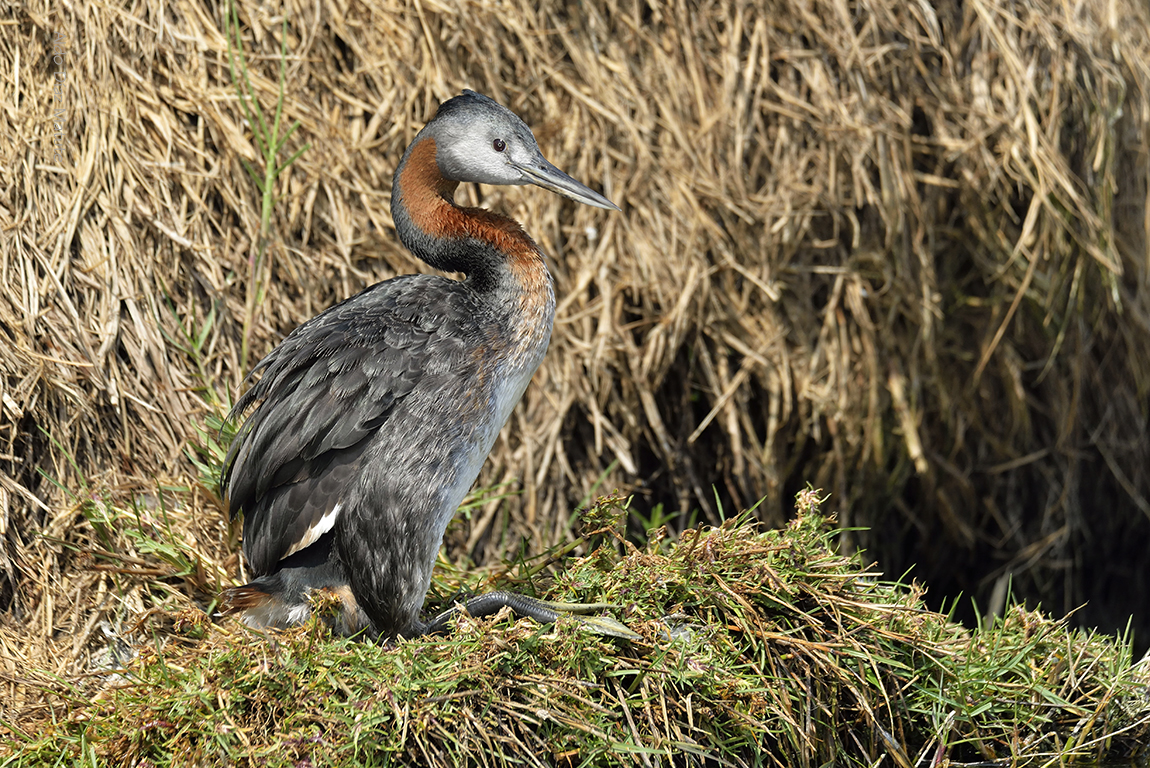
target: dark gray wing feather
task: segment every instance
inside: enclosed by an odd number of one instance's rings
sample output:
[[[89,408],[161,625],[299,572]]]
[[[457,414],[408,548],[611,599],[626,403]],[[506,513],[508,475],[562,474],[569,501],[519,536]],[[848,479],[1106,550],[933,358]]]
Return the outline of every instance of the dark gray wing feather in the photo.
[[[274,572],[277,563],[306,537],[309,530],[336,506],[359,472],[365,452],[375,434],[426,373],[452,367],[475,333],[476,313],[469,288],[440,276],[405,276],[381,283],[322,313],[290,333],[251,373],[263,372],[261,377],[237,402],[228,418],[246,417],[225,459],[221,488],[233,517],[242,510],[244,517],[244,551],[257,576]]]

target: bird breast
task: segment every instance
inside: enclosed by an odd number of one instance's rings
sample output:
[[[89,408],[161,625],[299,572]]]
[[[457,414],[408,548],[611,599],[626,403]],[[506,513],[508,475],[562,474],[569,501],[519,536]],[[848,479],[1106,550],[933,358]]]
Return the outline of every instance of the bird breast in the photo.
[[[520,322],[500,333],[501,339],[492,339],[490,344],[474,352],[479,357],[475,380],[465,384],[466,389],[462,394],[465,405],[458,418],[474,425],[470,439],[463,440],[456,461],[455,482],[444,488],[443,519],[441,523],[444,529],[477,477],[502,428],[506,423],[544,357],[550,340],[554,311],[554,298],[549,301],[519,301]]]

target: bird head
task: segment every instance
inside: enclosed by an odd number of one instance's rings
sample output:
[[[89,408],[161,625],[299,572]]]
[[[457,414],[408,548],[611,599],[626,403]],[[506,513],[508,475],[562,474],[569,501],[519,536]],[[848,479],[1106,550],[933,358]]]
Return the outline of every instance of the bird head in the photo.
[[[583,204],[611,210],[621,210],[608,199],[569,176],[544,158],[530,129],[517,115],[488,97],[470,90],[464,90],[462,94],[441,104],[435,117],[421,132],[436,140],[436,161],[444,178],[452,181],[504,185],[520,185],[533,184]]]

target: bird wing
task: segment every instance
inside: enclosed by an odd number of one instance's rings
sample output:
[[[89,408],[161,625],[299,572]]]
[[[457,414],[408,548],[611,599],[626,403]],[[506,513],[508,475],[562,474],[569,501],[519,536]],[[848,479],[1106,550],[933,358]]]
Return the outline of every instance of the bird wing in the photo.
[[[464,367],[477,315],[470,293],[461,283],[437,276],[419,275],[393,279],[376,285],[318,315],[292,332],[251,373],[263,372],[259,380],[236,402],[229,419],[248,413],[226,456],[220,485],[232,516],[244,512],[244,551],[256,575],[273,573],[282,559],[308,547],[334,526],[346,491],[355,481],[372,438],[431,367],[439,371],[454,360]]]

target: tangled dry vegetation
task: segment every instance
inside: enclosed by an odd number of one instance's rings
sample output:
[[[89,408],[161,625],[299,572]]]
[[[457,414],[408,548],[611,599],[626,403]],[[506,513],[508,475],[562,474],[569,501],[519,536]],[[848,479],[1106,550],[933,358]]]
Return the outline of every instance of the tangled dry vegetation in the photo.
[[[1147,293],[1147,147],[1150,142],[1150,23],[1138,0],[980,0],[738,3],[498,2],[239,3],[253,86],[266,107],[276,100],[281,14],[288,16],[285,118],[302,123],[287,151],[311,145],[279,181],[269,255],[253,269],[260,200],[243,164],[258,161],[228,73],[223,8],[200,0],[81,5],[35,1],[13,8],[0,39],[0,429],[0,591],[5,656],[63,672],[83,665],[105,621],[149,608],[148,591],[116,592],[110,570],[158,569],[187,581],[186,594],[206,594],[237,572],[233,545],[209,490],[195,484],[188,453],[257,357],[303,319],[374,281],[423,268],[394,241],[389,214],[390,176],[404,147],[442,99],[471,86],[522,114],[553,162],[623,205],[623,215],[572,206],[537,190],[464,188],[461,199],[511,211],[550,253],[561,305],[549,357],[496,448],[480,482],[518,481],[521,495],[477,507],[448,537],[452,560],[488,562],[528,541],[535,551],[567,537],[570,508],[599,480],[640,493],[638,507],[701,508],[704,517],[766,497],[762,518],[780,523],[795,489],[808,481],[829,489],[845,524],[872,526],[859,537],[892,573],[912,562],[939,593],[986,594],[1005,578],[1058,612],[1091,597],[1088,620],[1139,609],[1115,596],[1150,595],[1144,552],[1150,517],[1146,397],[1150,384],[1150,300]],[[164,548],[104,562],[107,499],[135,512],[138,531],[169,528],[194,558],[172,565]],[[66,72],[62,119],[69,163],[51,163],[52,82]],[[250,306],[252,359],[242,359],[241,336]],[[59,33],[69,42],[61,65],[50,54]]]

